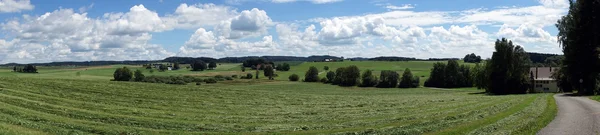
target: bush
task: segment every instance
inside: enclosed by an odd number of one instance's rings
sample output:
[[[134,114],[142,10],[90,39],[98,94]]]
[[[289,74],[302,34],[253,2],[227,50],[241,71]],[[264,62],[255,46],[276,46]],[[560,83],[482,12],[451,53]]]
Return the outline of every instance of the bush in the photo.
[[[253,78],[253,74],[249,73],[247,73],[245,79],[252,79]]]
[[[397,72],[388,70],[383,70],[385,71],[381,71],[379,82],[377,86],[377,87],[382,88],[393,88],[397,86],[398,85],[398,81],[399,75]]]
[[[325,83],[329,82],[328,81],[328,79],[326,78],[322,78],[321,77],[320,82]]]
[[[325,71],[329,70],[329,67],[328,66],[324,66],[324,70],[327,70]]]
[[[238,75],[233,75],[230,77],[234,78],[238,78]]]
[[[196,82],[196,85],[201,85],[201,82]]]
[[[208,84],[215,83],[217,83],[217,80],[214,78],[207,78],[209,79],[205,79],[204,82]]]
[[[174,84],[185,84],[195,82],[203,82],[203,79],[191,76],[146,76],[141,82],[153,83],[157,83]]]
[[[295,74],[291,74],[293,75],[290,75],[288,79],[291,81],[298,81],[299,80],[299,76]]]
[[[318,82],[319,80],[318,74],[319,72],[317,68],[313,66],[312,65],[306,73],[305,72],[305,77],[304,81],[307,82]]]
[[[175,84],[182,85],[186,85],[187,83],[185,81],[181,80],[178,80],[170,82],[170,84]]]
[[[374,87],[377,83],[377,79],[373,74],[372,76],[372,71],[370,70],[365,71],[362,75],[362,82],[360,86],[363,87]]]
[[[233,80],[233,78],[229,76],[225,77],[225,80]]]
[[[226,78],[222,75],[217,75],[213,77],[216,79],[222,79]]]

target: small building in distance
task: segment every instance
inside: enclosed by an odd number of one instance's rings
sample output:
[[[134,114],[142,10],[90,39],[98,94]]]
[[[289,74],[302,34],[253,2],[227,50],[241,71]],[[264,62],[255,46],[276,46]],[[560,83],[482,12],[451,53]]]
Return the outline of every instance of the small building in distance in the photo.
[[[531,68],[530,69],[530,73],[532,77],[532,81],[533,89],[536,92],[559,92],[561,91],[556,80],[555,79],[551,77],[553,73],[553,72],[558,71],[559,68],[555,67],[533,67]]]

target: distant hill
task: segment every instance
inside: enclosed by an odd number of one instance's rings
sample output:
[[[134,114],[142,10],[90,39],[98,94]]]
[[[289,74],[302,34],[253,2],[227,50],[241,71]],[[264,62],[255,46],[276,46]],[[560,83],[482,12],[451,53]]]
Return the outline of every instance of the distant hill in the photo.
[[[294,56],[255,56],[233,57],[216,58],[206,57],[169,57],[162,60],[144,60],[122,61],[90,61],[76,62],[72,61],[62,62],[38,63],[31,63],[32,65],[39,66],[87,66],[110,65],[120,64],[133,65],[139,65],[151,63],[162,62],[169,62],[173,63],[176,62],[180,63],[185,64],[191,63],[197,60],[201,60],[206,62],[210,62],[215,61],[215,62],[232,63],[241,63],[249,59],[256,59],[260,58],[269,61],[273,62],[288,61],[322,61],[326,59],[344,59],[343,57],[339,57],[327,55],[318,55],[313,56],[304,57]],[[458,58],[439,58],[419,59],[410,57],[388,56],[382,56],[378,57],[370,58],[358,57],[352,58],[348,58],[349,60],[358,61],[364,61],[368,60],[373,61],[438,61],[457,60],[461,60]],[[563,56],[556,54],[547,54],[541,53],[527,52],[530,58],[533,63],[543,63],[549,58],[556,56]],[[11,63],[0,65],[1,66],[22,66],[27,64]]]

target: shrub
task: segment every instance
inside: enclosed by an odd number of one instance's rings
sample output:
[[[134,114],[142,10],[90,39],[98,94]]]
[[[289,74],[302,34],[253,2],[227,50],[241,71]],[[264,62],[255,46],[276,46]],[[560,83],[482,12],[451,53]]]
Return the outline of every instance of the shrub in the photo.
[[[233,80],[233,78],[229,76],[225,77],[225,80]]]
[[[201,85],[201,82],[196,82],[196,85]]]
[[[362,82],[360,86],[363,87],[372,87],[376,85],[377,83],[377,79],[373,74],[372,76],[372,71],[370,70],[365,71],[362,75]]]
[[[305,77],[304,81],[307,82],[315,82],[319,81],[318,73],[319,73],[318,69],[316,67],[312,66],[311,66],[307,72],[305,73]]]
[[[205,79],[204,82],[208,84],[215,83],[217,83],[217,80],[214,78],[207,78],[209,79]]]
[[[377,87],[382,88],[393,88],[397,86],[398,85],[398,81],[399,75],[397,72],[388,70],[384,70],[382,71],[381,72],[379,82],[377,86]]]
[[[238,75],[233,75],[230,77],[234,78],[238,78]]]
[[[245,79],[252,79],[253,78],[253,74],[249,73],[247,73]]]
[[[299,76],[295,74],[291,74],[293,75],[290,75],[288,79],[291,81],[298,81],[299,80]]]
[[[184,81],[182,80],[175,80],[177,81],[173,81],[172,84],[184,85],[188,84]]]
[[[325,83],[329,82],[328,81],[328,79],[326,78],[322,78],[321,77],[320,82]]]
[[[205,80],[201,78],[194,77],[192,81],[193,82],[202,82]]]
[[[222,75],[217,75],[213,77],[216,79],[222,79],[226,78]]]
[[[329,67],[328,66],[324,66],[324,70],[327,70],[325,71],[329,70]]]

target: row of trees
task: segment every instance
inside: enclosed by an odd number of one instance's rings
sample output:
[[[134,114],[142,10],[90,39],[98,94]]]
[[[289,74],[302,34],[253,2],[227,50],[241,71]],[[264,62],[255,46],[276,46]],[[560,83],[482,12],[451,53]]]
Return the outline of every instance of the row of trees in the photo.
[[[414,88],[419,86],[419,78],[411,73],[410,69],[406,68],[401,78],[398,73],[394,71],[385,70],[381,72],[379,79],[374,75],[372,70],[367,70],[361,74],[360,70],[357,66],[351,65],[352,66],[338,68],[334,71],[330,71],[326,73],[326,78],[319,79],[319,72],[317,68],[313,66],[309,68],[309,70],[305,74],[304,82],[319,82],[330,83],[334,85],[345,86],[375,87],[384,88],[392,88],[396,87],[405,88]],[[290,81],[297,81],[298,76],[294,74],[289,77]]]
[[[196,82],[196,85],[200,85],[200,82],[211,83],[216,83],[217,81],[232,80],[237,77],[237,75],[229,76],[216,75],[216,76],[212,78],[208,78],[204,79],[196,77],[190,76],[145,76],[140,69],[137,70],[132,73],[130,69],[126,67],[122,67],[124,68],[117,68],[114,73],[113,76],[113,81],[132,81],[139,82],[156,83],[175,84],[179,84],[184,85],[192,82]],[[250,78],[251,80],[252,76],[253,75],[249,74]]]
[[[424,86],[427,87],[451,88],[468,87],[473,87],[473,82],[472,75],[470,66],[464,65],[459,65],[456,60],[450,60],[446,64],[439,62],[434,64],[433,68],[431,70],[430,76],[425,82]]]
[[[13,68],[13,72],[29,73],[38,73],[37,71],[37,67],[29,64],[24,67],[23,68],[15,66]]]
[[[558,20],[556,26],[559,31],[557,35],[559,44],[561,45],[565,57],[558,73],[562,73],[562,75],[558,75],[555,77],[562,77],[557,80],[568,83],[568,84],[562,85],[563,87],[570,86],[576,86],[579,94],[588,95],[598,94],[598,87],[600,71],[600,60],[599,56],[600,52],[599,48],[600,48],[600,27],[597,25],[600,24],[600,3],[596,0],[570,0],[569,13]]]

